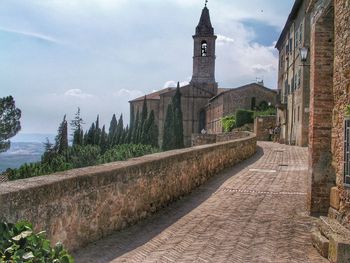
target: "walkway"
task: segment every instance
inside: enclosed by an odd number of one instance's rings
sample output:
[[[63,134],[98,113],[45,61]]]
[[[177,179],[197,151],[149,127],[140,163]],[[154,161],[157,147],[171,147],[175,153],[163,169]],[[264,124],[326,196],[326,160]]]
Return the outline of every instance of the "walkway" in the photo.
[[[97,263],[114,262],[210,262],[217,263],[221,262],[260,263],[269,262],[278,263],[311,262],[317,263],[328,262],[317,254],[316,250],[312,247],[309,233],[313,220],[306,214],[307,156],[307,150],[302,148],[262,142],[255,157],[222,173],[186,197],[137,225],[112,235],[75,253],[76,262],[86,263],[91,262]]]

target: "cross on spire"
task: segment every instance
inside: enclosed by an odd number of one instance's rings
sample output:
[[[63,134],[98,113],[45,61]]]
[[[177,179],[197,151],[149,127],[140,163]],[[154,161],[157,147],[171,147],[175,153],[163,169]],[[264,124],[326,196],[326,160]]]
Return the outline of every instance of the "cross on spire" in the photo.
[[[207,7],[208,0],[205,0],[205,7]]]

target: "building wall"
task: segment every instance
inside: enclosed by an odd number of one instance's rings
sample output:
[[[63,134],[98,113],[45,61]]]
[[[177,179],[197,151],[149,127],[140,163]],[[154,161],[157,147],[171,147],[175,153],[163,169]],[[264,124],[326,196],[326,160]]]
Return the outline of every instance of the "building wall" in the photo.
[[[210,100],[209,104],[206,108],[206,117],[207,115],[206,128],[209,133],[221,133],[223,130],[221,122],[221,118],[230,115],[234,114],[239,109],[252,110],[252,99],[254,98],[256,107],[263,101],[269,103],[274,107],[276,103],[276,92],[274,91],[256,84],[252,84],[239,88],[234,89],[225,92]]]
[[[343,182],[344,144],[344,115],[346,105],[350,104],[350,23],[349,19],[350,11],[350,0],[337,0],[334,2],[335,8],[334,10],[335,14],[335,33],[334,52],[335,56],[334,61],[334,80],[333,93],[334,101],[333,118],[332,141],[332,152],[333,158],[332,162],[336,175],[336,183],[335,200],[331,200],[331,209],[335,209],[337,212],[337,219],[350,230],[350,187],[344,186]],[[339,199],[340,203],[336,203]]]
[[[278,82],[279,98],[281,106],[278,111],[278,119],[281,124],[281,140],[289,144],[295,144],[301,146],[308,146],[308,140],[309,106],[309,94],[310,90],[309,83],[309,62],[303,63],[301,62],[299,49],[302,47],[309,47],[310,43],[310,17],[306,10],[309,4],[309,0],[303,1],[294,17],[286,24],[285,35],[278,44],[279,56],[279,65]]]
[[[330,195],[330,189],[335,183],[335,178],[334,171],[331,165],[332,156],[331,151],[332,112],[333,110],[333,90],[334,36],[334,13],[331,1],[326,1],[328,5],[317,5],[312,14],[311,35],[311,45],[310,50],[311,54],[310,105],[309,154],[309,180],[308,203],[309,209],[311,213],[327,213],[329,207]]]
[[[217,89],[217,84],[204,84],[200,86],[195,86],[191,84],[180,88],[181,96],[181,105],[183,117],[184,144],[188,147],[191,146],[191,138],[192,134],[200,132],[200,125],[199,121],[200,117],[200,113],[205,107],[208,103],[209,99],[213,96],[211,90]],[[159,108],[159,142],[161,146],[163,142],[164,124],[168,105],[171,103],[171,100],[175,93],[175,91],[171,91],[160,95],[160,99]]]
[[[254,133],[256,134],[258,142],[259,141],[268,141],[273,138],[270,138],[269,129],[274,129],[276,126],[276,116],[263,116],[255,118],[254,123]]]
[[[159,100],[154,99],[151,100],[146,100],[148,115],[153,109],[155,118],[155,123],[158,123],[159,121]],[[134,120],[136,117],[136,115],[138,111],[141,118],[141,116],[143,105],[143,100],[138,100],[140,101],[136,101],[130,102],[130,106],[134,108],[133,110],[134,114]],[[132,112],[131,110],[130,112]]]
[[[133,224],[157,211],[169,203],[188,193],[222,170],[252,156],[256,151],[256,140],[255,135],[251,134],[243,139],[209,145],[154,154],[122,162],[118,162],[91,167],[82,168],[54,174],[49,176],[42,176],[0,184],[0,220],[15,222],[19,220],[27,220],[33,223],[36,231],[45,230],[49,239],[54,243],[61,240],[66,248],[71,251],[108,235],[129,225]]]
[[[223,132],[222,124],[221,122],[221,118],[225,115],[223,114],[224,110],[224,98],[223,96],[219,96],[218,98],[210,102],[210,103],[206,108],[205,110],[206,114],[206,129],[209,134],[217,134]]]

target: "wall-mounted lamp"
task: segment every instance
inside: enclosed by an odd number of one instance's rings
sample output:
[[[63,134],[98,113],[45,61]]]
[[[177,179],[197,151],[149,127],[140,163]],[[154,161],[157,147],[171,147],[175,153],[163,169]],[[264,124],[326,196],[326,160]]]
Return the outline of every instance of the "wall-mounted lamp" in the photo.
[[[300,51],[301,60],[303,63],[307,61],[309,50],[309,48],[307,47],[301,47],[299,51]]]
[[[309,47],[301,47],[299,50],[301,62],[302,62],[301,66],[310,66],[309,64],[305,64],[306,61],[307,63],[309,52]]]

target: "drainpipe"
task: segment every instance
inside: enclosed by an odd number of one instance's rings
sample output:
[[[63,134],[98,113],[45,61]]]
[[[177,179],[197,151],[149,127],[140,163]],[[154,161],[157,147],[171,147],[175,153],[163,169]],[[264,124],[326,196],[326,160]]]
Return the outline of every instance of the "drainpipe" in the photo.
[[[295,75],[295,53],[296,55],[295,48],[295,23],[293,23],[293,35],[294,33],[292,44],[294,48],[293,47],[293,51],[292,64],[293,62],[292,74],[293,84],[294,84],[292,88],[292,97],[291,122],[291,127],[289,139],[289,144],[293,143],[292,142],[292,137],[294,130],[294,117],[295,119],[294,112],[294,103],[295,97],[294,99],[295,93],[295,78],[294,80]]]

